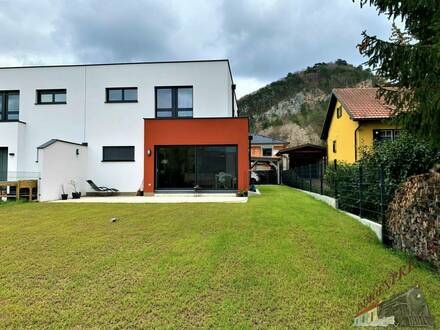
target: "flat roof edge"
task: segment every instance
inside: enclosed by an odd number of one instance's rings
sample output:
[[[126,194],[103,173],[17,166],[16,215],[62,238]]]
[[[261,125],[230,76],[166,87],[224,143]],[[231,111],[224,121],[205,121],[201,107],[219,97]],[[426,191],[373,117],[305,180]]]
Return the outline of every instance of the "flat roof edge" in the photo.
[[[101,63],[79,64],[65,64],[43,65],[35,65],[13,66],[8,66],[0,67],[0,69],[15,69],[36,68],[47,68],[70,67],[80,67],[101,66],[124,65],[131,65],[154,64],[175,64],[194,63],[198,63],[221,62],[227,62],[229,67],[229,59],[203,59],[199,60],[186,60],[164,61],[150,61],[128,62]]]

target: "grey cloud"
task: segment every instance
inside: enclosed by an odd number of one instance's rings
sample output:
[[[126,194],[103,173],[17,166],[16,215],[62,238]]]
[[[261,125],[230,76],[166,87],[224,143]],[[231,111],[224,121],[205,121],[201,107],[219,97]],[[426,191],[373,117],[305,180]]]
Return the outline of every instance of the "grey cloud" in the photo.
[[[230,58],[235,77],[258,81],[269,81],[283,76],[289,71],[297,70],[318,62],[343,58],[358,65],[362,60],[355,48],[362,30],[367,29],[375,34],[386,35],[389,31],[390,24],[385,16],[378,17],[373,8],[360,9],[358,4],[354,4],[349,0],[209,0],[178,1],[130,0],[72,0],[68,1],[46,0],[32,1],[2,1],[2,10],[0,14],[0,38],[7,41],[0,44],[0,65],[15,62],[19,64],[43,63],[47,64],[147,60],[162,60],[208,58]]]
[[[61,10],[55,23],[56,29],[53,33],[54,37],[60,40],[64,38],[70,51],[74,52],[81,61],[91,62],[102,61],[123,61],[170,58],[174,55],[174,46],[169,42],[178,27],[177,17],[166,7],[165,2],[125,1],[106,0],[108,1],[76,1],[68,2]]]
[[[361,9],[350,1],[297,1],[281,0],[269,4],[261,2],[259,7],[254,1],[239,2],[231,0],[224,3],[224,34],[230,57],[234,59],[233,64],[235,71],[244,76],[254,76],[264,79],[272,79],[282,76],[288,71],[292,71],[300,69],[317,62],[334,60],[340,58],[359,64],[362,60],[356,49],[356,45],[360,40],[361,31],[367,28],[371,28],[379,33],[385,33],[389,28],[389,23],[385,17],[378,17],[372,8]]]

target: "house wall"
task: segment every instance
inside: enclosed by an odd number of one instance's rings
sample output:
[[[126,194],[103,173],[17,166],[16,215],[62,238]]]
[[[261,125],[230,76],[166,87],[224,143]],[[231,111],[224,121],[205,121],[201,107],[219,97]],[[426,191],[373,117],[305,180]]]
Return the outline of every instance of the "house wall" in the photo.
[[[2,133],[0,136],[0,147],[8,147],[8,180],[12,180],[16,175],[17,170],[18,172],[18,160],[19,152],[18,154],[19,146],[18,140],[19,130],[19,126],[24,125],[18,122],[10,123],[0,122],[0,132]],[[10,156],[9,153],[14,153],[14,156]]]
[[[347,111],[342,106],[342,116],[338,119],[336,109],[342,104],[338,101],[337,101],[334,109],[327,140],[327,145],[328,161],[332,162],[335,160],[348,163],[352,163],[361,157],[361,151],[366,148],[371,148],[373,145],[373,130],[378,129],[394,129],[398,127],[388,123],[384,120],[360,121],[355,121],[351,119]],[[333,152],[333,141],[336,140],[336,153]]]
[[[332,162],[335,160],[342,162],[351,163],[355,161],[355,140],[354,136],[356,128],[358,127],[358,123],[350,118],[346,110],[342,107],[342,116],[338,119],[336,108],[342,105],[338,100],[335,105],[335,111],[333,111],[333,115],[329,129],[327,143],[328,161]],[[336,152],[333,152],[333,141],[336,141]]]
[[[58,200],[62,192],[61,184],[64,186],[65,193],[70,195],[74,190],[71,181],[75,181],[78,191],[85,194],[87,187],[86,185],[87,147],[59,141],[43,149],[39,149],[39,170],[41,179],[39,185],[39,201]]]
[[[262,157],[262,148],[267,147],[267,148],[271,147],[272,149],[272,155],[275,156],[278,151],[283,149],[286,146],[282,145],[267,145],[269,144],[264,145],[254,144],[255,145],[251,145],[251,157]]]
[[[248,118],[218,118],[216,119],[156,119],[150,120],[146,119],[144,123],[145,143],[145,151],[150,150],[152,155],[145,154],[144,171],[144,192],[149,193],[154,193],[155,171],[155,146],[176,145],[237,145],[238,161],[238,166],[237,170],[238,178],[238,189],[247,191],[249,182],[249,161]]]
[[[361,125],[357,132],[358,150],[358,159],[361,155],[361,150],[364,148],[370,148],[373,146],[374,138],[373,130],[380,129],[394,129],[399,128],[395,125],[390,124],[385,121],[374,121],[370,122],[361,122]]]
[[[262,150],[260,145],[256,146],[254,145],[255,146],[251,146],[251,156],[254,157],[261,157],[262,155]]]
[[[157,63],[113,65],[18,68],[0,68],[0,90],[20,90],[20,112],[19,119],[27,123],[19,135],[14,122],[0,123],[0,144],[17,151],[15,160],[11,158],[11,170],[18,169],[33,172],[38,171],[37,156],[37,147],[52,139],[58,139],[78,143],[86,142],[89,144],[86,176],[98,184],[111,186],[123,192],[136,191],[143,181],[144,143],[144,133],[143,118],[155,118],[155,86],[177,86],[188,85],[193,86],[193,114],[195,118],[208,117],[232,117],[232,81],[227,60],[205,62]],[[102,146],[135,146],[135,162],[102,162]],[[109,87],[138,87],[138,103],[105,103],[105,90]],[[36,105],[36,89],[67,89],[67,104],[47,105]]]

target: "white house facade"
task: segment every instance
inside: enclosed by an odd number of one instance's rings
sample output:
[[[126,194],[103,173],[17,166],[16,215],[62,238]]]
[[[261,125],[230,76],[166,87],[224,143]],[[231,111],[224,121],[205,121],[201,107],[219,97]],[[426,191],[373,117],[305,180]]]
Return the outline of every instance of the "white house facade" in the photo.
[[[55,199],[61,192],[61,185],[67,189],[71,180],[75,180],[84,193],[90,190],[84,179],[91,179],[99,185],[111,186],[122,192],[135,192],[139,190],[151,193],[160,188],[157,184],[157,178],[151,179],[147,190],[145,179],[147,173],[156,176],[158,160],[155,156],[158,148],[153,145],[147,148],[146,133],[146,120],[157,121],[162,126],[160,136],[173,135],[173,141],[168,141],[168,145],[181,145],[180,138],[175,132],[182,124],[199,119],[211,119],[215,126],[221,118],[238,120],[233,81],[228,60],[207,61],[155,62],[116,64],[78,65],[29,67],[0,68],[0,181],[24,178],[27,173],[38,173],[40,181],[40,200]],[[199,144],[194,138],[190,145],[222,145],[220,140],[204,141],[202,136]],[[146,157],[153,157],[152,169],[146,168]],[[175,172],[177,165],[172,169],[162,169],[165,176]],[[197,178],[197,174],[180,173],[181,176]],[[190,179],[186,183],[175,188],[188,189]],[[240,142],[228,141],[227,145],[239,146]],[[235,182],[238,182],[237,166],[234,167]],[[238,189],[238,184],[234,184],[229,190]],[[167,159],[161,159],[161,164],[169,163]],[[78,166],[74,165],[75,160],[82,163]],[[210,125],[211,121],[206,121],[203,126]],[[61,142],[65,147],[56,147]],[[239,158],[237,148],[235,157]],[[197,184],[195,178],[191,184]],[[181,164],[182,159],[175,159]],[[53,173],[61,171],[62,175]]]

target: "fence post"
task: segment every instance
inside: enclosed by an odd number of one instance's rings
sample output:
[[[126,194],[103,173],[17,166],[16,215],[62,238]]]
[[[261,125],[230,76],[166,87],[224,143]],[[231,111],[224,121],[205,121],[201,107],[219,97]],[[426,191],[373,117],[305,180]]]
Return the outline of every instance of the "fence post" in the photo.
[[[319,165],[320,171],[320,194],[323,195],[323,175],[324,171],[323,169],[324,163],[321,159],[320,163],[320,167]]]
[[[338,206],[338,196],[337,175],[336,176],[337,168],[337,161],[335,158],[334,163],[334,173],[335,171],[334,180],[334,190],[335,206],[336,208],[340,208]]]
[[[384,182],[383,169],[381,165],[379,168],[380,184],[379,182],[380,188],[380,207],[381,221],[383,224],[384,216]]]
[[[363,196],[362,192],[363,188],[363,171],[361,163],[359,166],[359,181],[358,185],[359,189],[359,215],[362,219],[363,215],[363,204],[362,206]]]
[[[312,173],[311,164],[308,164],[309,180],[309,191],[312,192]]]
[[[391,246],[391,240],[389,236],[385,214],[385,189],[384,178],[383,167],[381,166],[379,167],[380,183],[380,211],[381,215],[382,233],[382,240],[383,244],[387,246]]]

